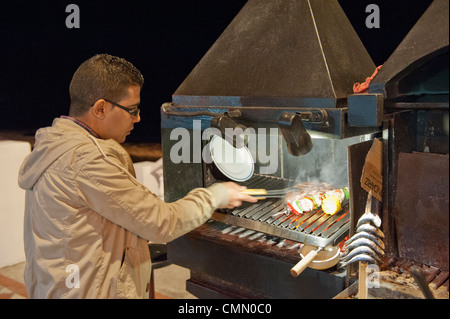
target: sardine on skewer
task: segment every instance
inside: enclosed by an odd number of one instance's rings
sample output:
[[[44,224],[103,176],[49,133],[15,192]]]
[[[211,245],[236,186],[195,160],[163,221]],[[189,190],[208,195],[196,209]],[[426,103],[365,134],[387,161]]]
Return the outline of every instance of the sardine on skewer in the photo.
[[[366,238],[361,238],[357,239],[347,246],[347,248],[350,252],[351,251],[357,247],[364,246],[370,247],[373,250],[378,254],[380,255],[384,255],[384,250],[383,250],[376,244],[370,240]]]
[[[385,246],[382,240],[378,237],[370,233],[363,231],[360,232],[355,234],[350,238],[350,239],[346,241],[346,246],[350,245],[352,242],[360,238],[366,238],[370,240],[376,244],[383,250],[385,249]]]
[[[357,255],[348,261],[343,263],[340,267],[344,267],[352,263],[361,261],[366,262],[367,262],[370,264],[376,264],[376,260],[370,256],[366,254],[360,254],[358,255]]]
[[[352,250],[345,256],[344,256],[343,260],[346,262],[350,260],[356,256],[360,254],[365,254],[370,256],[375,259],[375,260],[377,263],[381,263],[381,259],[378,257],[376,252],[369,247],[367,246],[361,246]]]
[[[363,232],[367,232],[377,236],[380,238],[384,238],[384,233],[379,229],[369,224],[363,224],[356,229],[356,233]]]
[[[381,225],[381,220],[379,216],[374,214],[370,212],[367,212],[361,216],[357,223],[356,228],[357,228],[364,224],[368,224],[372,223],[375,227],[379,228]]]
[[[345,245],[347,252],[346,256],[343,257],[344,263],[340,266],[343,267],[355,262],[367,262],[371,264],[381,263],[381,258],[384,254],[384,250],[385,246],[382,240],[384,236],[383,232],[378,228],[381,226],[381,218],[376,214],[372,214],[372,194],[370,191],[366,203],[365,212],[357,222],[355,234],[348,240]]]
[[[372,206],[372,192],[369,192],[368,197],[366,203],[365,212],[360,218],[357,223],[356,229],[357,228],[363,224],[369,223],[372,222],[374,226],[376,226],[378,229],[381,225],[381,220],[379,216],[375,214],[373,214],[371,210]]]

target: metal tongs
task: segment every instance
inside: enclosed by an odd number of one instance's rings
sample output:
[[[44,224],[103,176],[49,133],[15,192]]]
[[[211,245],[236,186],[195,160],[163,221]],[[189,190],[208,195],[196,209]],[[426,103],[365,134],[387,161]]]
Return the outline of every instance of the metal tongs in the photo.
[[[271,190],[263,189],[247,189],[241,192],[250,195],[258,199],[273,198],[282,198],[289,192],[297,189],[299,188],[294,187],[290,187],[288,188]]]

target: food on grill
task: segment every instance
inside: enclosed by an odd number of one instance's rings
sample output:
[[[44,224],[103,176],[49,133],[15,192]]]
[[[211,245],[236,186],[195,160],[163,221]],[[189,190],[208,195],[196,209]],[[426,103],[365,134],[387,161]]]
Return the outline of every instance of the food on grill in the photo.
[[[305,213],[322,207],[323,211],[328,214],[331,215],[339,211],[343,205],[345,201],[348,201],[349,195],[348,189],[347,187],[340,189],[333,189],[329,184],[322,183],[309,184],[311,185],[299,184],[294,187],[299,189],[288,193],[285,200],[286,200],[288,206],[294,214],[301,215]]]
[[[348,201],[349,197],[349,191],[347,187],[343,187],[345,188],[337,189],[333,190],[326,193],[325,194],[325,198],[322,204],[322,208],[325,213],[330,215],[334,214],[339,211],[344,203]]]
[[[324,198],[324,194],[320,193],[313,196],[307,197],[302,197],[304,198],[294,200],[290,205],[291,209],[292,209],[294,214],[300,215],[306,212],[314,210],[318,208],[322,205],[322,199]]]
[[[338,197],[332,195],[325,198],[322,204],[322,208],[324,212],[330,215],[334,214],[335,213],[341,209],[341,203]]]

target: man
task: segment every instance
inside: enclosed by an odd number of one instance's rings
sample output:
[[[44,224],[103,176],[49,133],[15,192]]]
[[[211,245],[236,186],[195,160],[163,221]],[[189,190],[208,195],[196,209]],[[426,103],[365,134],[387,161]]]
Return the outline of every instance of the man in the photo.
[[[146,298],[151,266],[147,241],[168,242],[196,228],[208,220],[215,209],[239,206],[244,201],[256,202],[255,198],[241,193],[244,188],[232,182],[218,184],[193,190],[183,198],[173,203],[165,203],[136,180],[131,159],[120,145],[140,119],[139,113],[140,93],[144,81],[140,72],[129,62],[117,57],[104,54],[97,55],[82,63],[74,75],[70,84],[70,94],[71,102],[69,115],[55,119],[51,127],[42,128],[37,131],[34,150],[24,161],[19,172],[19,186],[27,190],[24,229],[26,261],[25,281],[29,298]]]

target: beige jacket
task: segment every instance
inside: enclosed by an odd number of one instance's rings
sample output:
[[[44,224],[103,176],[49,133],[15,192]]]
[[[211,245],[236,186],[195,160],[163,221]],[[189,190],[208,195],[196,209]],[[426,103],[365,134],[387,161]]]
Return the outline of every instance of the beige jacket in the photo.
[[[27,189],[24,228],[25,251],[26,255],[25,282],[29,298],[144,298],[148,296],[146,289],[150,279],[151,265],[147,241],[162,243],[170,241],[194,229],[207,221],[216,208],[226,206],[228,195],[223,185],[217,184],[205,189],[201,188],[193,190],[184,198],[172,203],[165,203],[135,179],[132,161],[124,149],[116,141],[96,139],[81,127],[67,119],[55,119],[52,126],[37,131],[34,151],[24,160],[19,173],[19,187]]]

